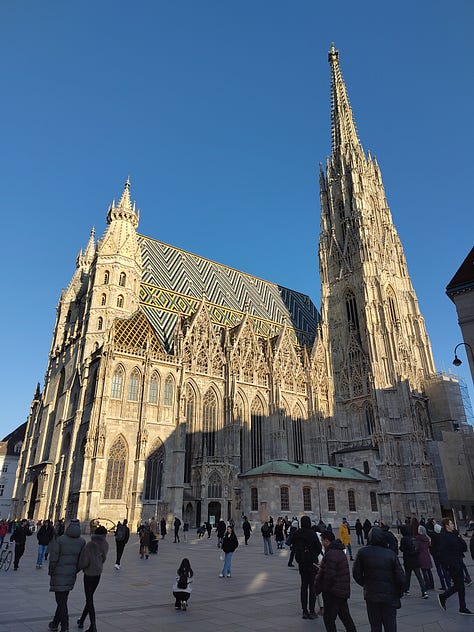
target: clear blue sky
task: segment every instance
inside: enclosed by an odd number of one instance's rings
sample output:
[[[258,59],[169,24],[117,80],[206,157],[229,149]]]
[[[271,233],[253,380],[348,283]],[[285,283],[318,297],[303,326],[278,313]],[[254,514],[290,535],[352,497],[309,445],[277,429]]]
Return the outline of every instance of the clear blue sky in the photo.
[[[450,369],[455,345],[462,340],[454,306],[445,294],[445,287],[473,245],[474,211],[472,202],[474,129],[473,122],[474,3],[470,0],[401,2],[288,0],[171,0],[74,2],[26,0],[0,3],[1,39],[0,159],[2,219],[1,436],[25,421],[37,381],[43,384],[58,298],[74,271],[77,251],[86,244],[92,226],[103,235],[108,203],[120,196],[127,174],[131,175],[133,197],[142,211],[139,232],[310,295],[319,308],[318,244],[319,222],[318,164],[330,153],[329,44],[336,44],[362,144],[378,157],[393,217],[404,246],[410,272],[430,336],[437,369]],[[459,374],[468,376],[464,349]]]

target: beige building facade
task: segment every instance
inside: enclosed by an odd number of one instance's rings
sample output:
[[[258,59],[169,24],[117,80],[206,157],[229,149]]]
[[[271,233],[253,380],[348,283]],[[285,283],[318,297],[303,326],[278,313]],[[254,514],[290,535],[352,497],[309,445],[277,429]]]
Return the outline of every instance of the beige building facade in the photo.
[[[330,52],[332,111],[332,154],[320,175],[321,223],[319,254],[321,285],[321,316],[308,296],[184,251],[138,233],[139,210],[132,204],[128,179],[119,202],[108,207],[106,233],[97,241],[93,231],[76,260],[76,271],[60,297],[43,389],[34,393],[11,511],[34,518],[76,516],[85,521],[97,518],[138,520],[142,518],[180,515],[195,526],[206,520],[235,519],[252,512],[256,487],[272,515],[303,513],[306,499],[334,488],[342,516],[347,514],[357,493],[357,514],[393,520],[412,514],[440,515],[439,477],[430,454],[433,437],[426,383],[435,372],[429,340],[386,198],[378,164],[360,145],[340,69],[338,53],[332,45]],[[308,471],[305,480],[279,470],[259,472],[267,464],[276,462],[326,468],[324,478]],[[283,507],[282,487],[293,500],[287,512]],[[333,467],[348,474],[336,477]]]

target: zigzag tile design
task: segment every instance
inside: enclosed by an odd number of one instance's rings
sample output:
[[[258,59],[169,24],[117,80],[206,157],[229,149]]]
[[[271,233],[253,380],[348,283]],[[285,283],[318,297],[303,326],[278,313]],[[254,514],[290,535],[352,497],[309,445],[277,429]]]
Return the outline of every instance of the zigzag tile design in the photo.
[[[142,251],[143,272],[140,299],[142,308],[152,323],[165,347],[169,349],[172,343],[172,333],[178,313],[189,315],[195,312],[204,294],[209,306],[212,321],[221,326],[234,327],[241,321],[245,305],[253,319],[255,332],[261,336],[272,337],[278,334],[284,324],[294,331],[295,342],[302,344],[311,344],[314,339],[317,325],[320,319],[316,308],[309,297],[294,291],[144,236],[138,235]]]

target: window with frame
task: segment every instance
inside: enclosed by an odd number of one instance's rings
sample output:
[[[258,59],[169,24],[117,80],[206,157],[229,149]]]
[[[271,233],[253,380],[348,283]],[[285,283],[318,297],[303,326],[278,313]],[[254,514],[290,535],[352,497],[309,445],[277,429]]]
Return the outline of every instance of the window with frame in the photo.
[[[280,489],[280,499],[281,511],[289,511],[290,509],[289,491],[289,487],[283,485]]]
[[[195,442],[194,433],[195,401],[196,400],[195,393],[192,387],[188,384],[185,391],[186,395],[185,413],[186,417],[186,431],[185,450],[184,481],[187,483],[191,482],[192,470],[192,466]],[[201,492],[199,491],[199,497]]]
[[[107,269],[104,273],[104,284],[107,285],[109,283],[110,275],[109,271]]]
[[[327,492],[328,511],[335,512],[336,510],[335,495],[335,491],[333,488],[329,488],[328,487]]]
[[[8,464],[4,464],[2,468],[2,472],[5,473],[8,471]]]
[[[153,376],[150,381],[149,387],[148,398],[148,402],[153,404],[157,404],[158,392],[158,382],[157,377]]]
[[[128,401],[138,401],[139,382],[140,378],[139,372],[135,368],[130,377],[129,383],[128,396]]]
[[[172,377],[168,376],[166,380],[164,385],[164,389],[163,404],[166,406],[172,406],[173,402],[174,388],[174,382]]]
[[[251,454],[251,468],[257,467],[263,463],[263,409],[261,401],[257,398],[255,398],[251,408],[251,426],[250,430]]]
[[[203,404],[203,421],[202,444],[202,453],[211,456],[215,456],[217,428],[217,405],[216,396],[213,390],[209,389],[204,397]]]
[[[349,326],[353,328],[357,331],[359,331],[359,324],[357,306],[355,296],[350,290],[346,295],[346,308],[347,318]]]
[[[348,499],[349,511],[354,512],[356,511],[356,507],[355,494],[354,490],[348,490]]]
[[[312,511],[311,487],[303,487],[303,510],[306,511]]]
[[[373,512],[377,512],[378,511],[378,507],[377,498],[376,492],[372,491],[371,493],[370,491],[370,497],[371,509]]]
[[[220,476],[214,471],[209,478],[208,487],[208,498],[222,498],[222,482]]]
[[[106,304],[107,298],[105,293],[104,292],[101,296],[101,306],[105,306]]]
[[[100,317],[98,319],[97,327],[99,331],[102,330],[103,326],[103,319],[104,318]]]
[[[364,474],[369,474],[369,462],[367,461],[363,461],[363,470]]]
[[[117,298],[117,307],[122,308],[123,308],[124,303],[124,299],[123,295],[119,295]]]
[[[119,366],[115,371],[112,378],[111,398],[116,399],[121,399],[122,395],[123,377],[123,369]]]
[[[126,281],[126,274],[123,272],[121,272],[119,278],[119,285],[123,287],[125,287]]]
[[[4,488],[5,488],[4,484],[0,484],[0,497],[3,497],[4,493]]]
[[[163,445],[161,442],[150,455],[146,461],[145,482],[145,500],[159,500],[162,496],[162,488],[165,454]]]
[[[110,449],[107,461],[107,470],[104,494],[104,498],[109,499],[122,499],[124,481],[127,455],[127,448],[124,440],[122,437],[118,437]]]
[[[251,491],[251,511],[258,511],[258,488],[252,486]]]

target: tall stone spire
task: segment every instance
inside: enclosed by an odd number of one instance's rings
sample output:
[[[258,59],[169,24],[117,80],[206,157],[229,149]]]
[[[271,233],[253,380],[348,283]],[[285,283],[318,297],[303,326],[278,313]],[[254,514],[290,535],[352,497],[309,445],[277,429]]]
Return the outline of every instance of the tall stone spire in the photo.
[[[107,219],[108,224],[115,220],[127,220],[132,224],[135,229],[138,225],[139,219],[139,214],[137,214],[135,204],[132,205],[130,197],[130,177],[127,177],[122,195],[117,206],[114,199],[108,210]]]
[[[339,64],[339,53],[332,42],[328,55],[328,59],[331,69],[331,111],[332,133],[332,152],[333,156],[339,153],[343,153],[349,149],[362,149],[357,133],[349,100]]]

